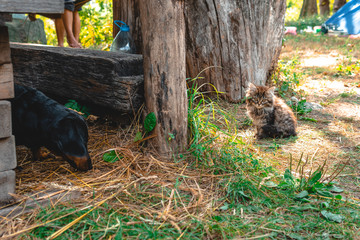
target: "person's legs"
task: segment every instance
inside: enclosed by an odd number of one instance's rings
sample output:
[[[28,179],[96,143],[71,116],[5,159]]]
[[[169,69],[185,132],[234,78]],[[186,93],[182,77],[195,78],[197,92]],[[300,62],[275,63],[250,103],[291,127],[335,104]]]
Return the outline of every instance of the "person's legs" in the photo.
[[[74,16],[74,12],[71,11],[65,8],[64,13],[62,16],[62,18],[64,25],[65,29],[67,38],[67,41],[70,47],[77,48],[81,48],[81,46],[75,38],[74,36],[73,29]]]
[[[62,18],[56,18],[55,21],[55,25],[57,37],[58,45],[60,47],[64,47],[65,30]]]
[[[81,23],[79,15],[79,12],[76,10],[75,9],[73,16],[73,34],[77,42],[81,45],[79,39],[80,32],[81,28]]]

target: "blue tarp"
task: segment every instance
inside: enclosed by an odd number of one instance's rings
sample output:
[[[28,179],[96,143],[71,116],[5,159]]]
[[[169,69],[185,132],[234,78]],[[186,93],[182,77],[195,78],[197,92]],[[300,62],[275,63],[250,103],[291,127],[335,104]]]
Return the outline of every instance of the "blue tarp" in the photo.
[[[341,8],[325,22],[325,26],[329,27],[333,26],[336,27],[336,30],[347,32],[349,34],[360,34],[360,0],[352,0],[347,3]]]

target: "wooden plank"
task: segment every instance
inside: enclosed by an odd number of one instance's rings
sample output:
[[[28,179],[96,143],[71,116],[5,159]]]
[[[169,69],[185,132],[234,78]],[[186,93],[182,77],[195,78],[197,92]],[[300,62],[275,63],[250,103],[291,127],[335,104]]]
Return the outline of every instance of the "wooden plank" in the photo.
[[[8,28],[5,26],[0,26],[0,65],[6,64],[7,63],[11,63],[11,52],[10,48],[9,39]]]
[[[15,13],[63,13],[64,9],[64,1],[62,0],[0,0],[0,12]]]
[[[9,99],[14,97],[14,91],[13,72],[13,67],[11,63],[6,64],[0,65],[0,99]]]
[[[65,48],[24,44],[15,44],[11,43],[11,50],[12,61],[14,68],[14,79],[16,83],[33,87],[45,93],[50,97],[60,98],[63,100],[73,99],[91,107],[94,111],[94,105],[104,110],[114,110],[118,113],[132,114],[134,110],[136,113],[143,103],[144,92],[143,79],[143,64],[141,55],[79,49]]]
[[[48,190],[47,191],[30,194],[22,200],[18,200],[17,202],[10,205],[11,206],[6,206],[0,209],[0,216],[9,218],[10,217],[14,218],[14,217],[34,211],[34,209],[51,205],[61,202],[69,201],[81,198],[81,192],[77,190],[72,191],[57,189]]]
[[[0,139],[3,138],[10,137],[12,133],[11,124],[11,106],[9,101],[0,101]],[[1,168],[0,166],[0,170],[1,172]],[[1,152],[0,154],[1,156]],[[1,166],[1,162],[0,164]]]

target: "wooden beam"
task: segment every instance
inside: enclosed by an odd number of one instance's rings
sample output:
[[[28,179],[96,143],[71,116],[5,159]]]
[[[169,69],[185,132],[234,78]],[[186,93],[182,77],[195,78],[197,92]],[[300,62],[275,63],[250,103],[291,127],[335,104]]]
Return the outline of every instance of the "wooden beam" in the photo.
[[[15,13],[63,13],[64,9],[64,1],[62,0],[0,0],[0,12]]]
[[[146,108],[148,112],[154,112],[157,117],[158,121],[155,131],[156,138],[151,141],[155,145],[162,156],[169,158],[175,154],[181,152],[187,148],[187,105],[185,55],[185,26],[183,10],[184,10],[184,1],[177,0],[173,1],[165,0],[154,1],[140,0],[140,11],[142,31],[144,62],[144,76]]]
[[[32,212],[37,208],[44,207],[55,204],[59,202],[63,202],[78,199],[81,197],[81,192],[77,190],[72,191],[57,189],[51,189],[53,190],[48,190],[41,192],[33,193],[23,197],[23,199],[16,202],[7,206],[2,207],[0,210],[0,216],[9,218],[10,217],[14,218],[14,217],[31,212]]]
[[[114,110],[118,113],[132,114],[135,110],[136,113],[143,103],[144,94],[143,85],[143,61],[141,55],[119,53],[100,51],[85,49],[77,49],[56,47],[27,44],[11,44],[12,60],[14,68],[14,78],[16,83],[36,88],[50,97],[60,98],[64,100],[73,99],[87,105],[109,110]]]

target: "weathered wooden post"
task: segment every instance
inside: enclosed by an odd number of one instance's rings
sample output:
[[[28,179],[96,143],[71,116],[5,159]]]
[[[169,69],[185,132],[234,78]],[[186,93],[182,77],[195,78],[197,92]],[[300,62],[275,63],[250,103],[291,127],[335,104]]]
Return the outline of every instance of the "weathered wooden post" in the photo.
[[[150,1],[146,0],[140,0],[140,14],[142,29],[144,68],[144,82],[146,109],[150,112],[154,112],[157,117],[158,123],[155,129],[156,136],[152,142],[163,156],[170,157],[174,153],[184,150],[187,144],[187,105],[186,82],[185,53],[185,28],[183,11],[184,7],[184,1],[175,0],[171,1],[167,0]]]
[[[264,85],[269,78],[272,71],[277,64],[278,58],[281,50],[286,6],[286,0],[254,0],[250,1],[216,0],[187,0],[185,9],[187,49],[187,72],[189,77],[194,77],[202,70],[208,67],[215,66],[203,73],[200,83],[209,82],[216,87],[218,91],[225,93],[229,100],[234,101],[240,101],[245,95],[245,91],[249,82]]]
[[[3,99],[9,99],[14,97],[13,67],[11,60],[8,30],[4,22],[12,20],[10,13],[62,13],[64,10],[63,0],[34,0],[30,1],[26,0],[0,0],[0,203],[5,203],[11,200],[12,198],[10,194],[15,192],[15,174],[14,170],[17,164],[16,160],[15,141],[14,136],[12,136],[11,121],[11,109],[10,102]]]
[[[186,0],[184,8],[186,36],[186,61],[187,77],[196,77],[202,70],[206,69],[199,80],[199,85],[203,83],[210,83],[226,95],[230,101],[239,101],[244,97],[246,88],[249,82],[264,85],[275,67],[281,50],[286,6],[286,0],[270,0],[266,1],[260,0],[247,1],[241,0]],[[142,20],[139,24],[137,1],[121,0],[113,0],[118,3],[114,6],[114,15],[130,24],[133,30],[133,37],[137,38],[137,33],[142,26]],[[209,90],[213,90],[211,85],[207,85]],[[158,11],[159,15],[163,14]]]

